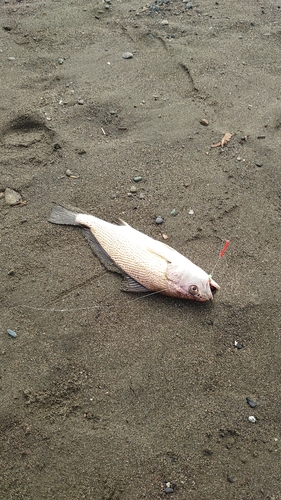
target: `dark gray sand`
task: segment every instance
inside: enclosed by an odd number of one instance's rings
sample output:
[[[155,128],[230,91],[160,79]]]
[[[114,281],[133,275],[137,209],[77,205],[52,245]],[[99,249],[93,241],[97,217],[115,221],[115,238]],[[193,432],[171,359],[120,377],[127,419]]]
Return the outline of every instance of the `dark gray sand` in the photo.
[[[276,0],[198,0],[189,11],[181,0],[151,2],[131,1],[1,1],[0,59],[1,237],[1,307],[0,364],[1,369],[0,500],[125,500],[174,498],[178,500],[281,500],[280,463],[280,151],[281,107],[280,38],[281,4]],[[120,217],[149,236],[165,241],[210,273],[227,238],[232,242],[213,274],[221,289],[212,303],[202,304],[160,296],[138,297],[120,291],[122,278],[104,269],[77,228],[54,226],[47,222],[53,204],[70,205],[112,222]],[[23,204],[8,206],[2,193],[8,186],[21,194]],[[212,148],[228,132],[233,134],[227,146]],[[17,332],[17,339],[7,335],[7,327]],[[154,224],[157,216],[164,217],[162,226]],[[257,403],[256,409],[249,406],[246,397]],[[134,55],[128,60],[121,56],[127,51]],[[133,184],[138,191],[127,196]],[[132,181],[135,176],[143,177],[139,183]]]

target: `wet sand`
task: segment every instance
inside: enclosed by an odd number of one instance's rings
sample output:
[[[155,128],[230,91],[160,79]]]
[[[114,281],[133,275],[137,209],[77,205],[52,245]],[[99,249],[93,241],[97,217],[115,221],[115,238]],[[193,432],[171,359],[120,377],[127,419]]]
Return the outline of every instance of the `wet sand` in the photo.
[[[144,4],[139,1],[10,1],[1,4],[0,59],[1,242],[0,439],[0,498],[4,500],[120,500],[174,498],[178,500],[280,500],[280,134],[281,126],[280,27],[281,7],[275,0],[201,1],[188,10],[180,0]],[[202,304],[155,295],[144,297],[121,292],[122,277],[107,271],[92,253],[79,228],[54,226],[47,222],[53,204],[70,205],[114,223],[120,217],[139,230],[174,247],[210,273],[227,238],[231,245],[215,269],[214,278],[221,286],[212,303]],[[4,190],[8,187],[20,193],[24,202],[12,207],[5,202]],[[228,132],[233,135],[226,146],[211,148]],[[6,333],[9,327],[18,334],[14,339]],[[160,227],[155,222],[157,215],[165,220]],[[121,57],[126,51],[134,56],[128,60]],[[251,409],[246,397],[258,404]]]

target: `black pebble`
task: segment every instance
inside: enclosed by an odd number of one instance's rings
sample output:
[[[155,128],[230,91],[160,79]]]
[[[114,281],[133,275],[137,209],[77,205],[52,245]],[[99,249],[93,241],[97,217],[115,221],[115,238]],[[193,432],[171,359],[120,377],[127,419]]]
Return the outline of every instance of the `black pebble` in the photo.
[[[242,349],[243,347],[243,345],[237,342],[236,344],[235,342],[235,347],[238,349]]]
[[[250,407],[252,408],[256,408],[257,404],[257,403],[250,399],[251,398],[246,397],[246,400]]]
[[[164,490],[164,491],[166,494],[170,494],[174,492],[174,489],[170,487],[166,487]]]

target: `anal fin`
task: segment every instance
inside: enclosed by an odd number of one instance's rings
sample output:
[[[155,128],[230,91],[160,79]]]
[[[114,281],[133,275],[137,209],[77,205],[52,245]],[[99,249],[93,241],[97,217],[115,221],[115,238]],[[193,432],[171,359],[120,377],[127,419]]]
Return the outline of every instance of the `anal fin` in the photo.
[[[88,227],[83,229],[83,234],[88,242],[93,252],[100,260],[103,264],[109,271],[116,272],[120,274],[123,274],[123,272],[115,263],[103,248]]]

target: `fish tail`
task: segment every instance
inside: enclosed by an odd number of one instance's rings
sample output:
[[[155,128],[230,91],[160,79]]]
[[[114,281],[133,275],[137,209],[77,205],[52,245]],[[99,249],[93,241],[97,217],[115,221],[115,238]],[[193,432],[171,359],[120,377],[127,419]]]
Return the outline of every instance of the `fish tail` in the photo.
[[[68,225],[81,225],[76,221],[77,213],[75,212],[70,211],[59,205],[53,207],[50,217],[48,221],[55,224]]]

